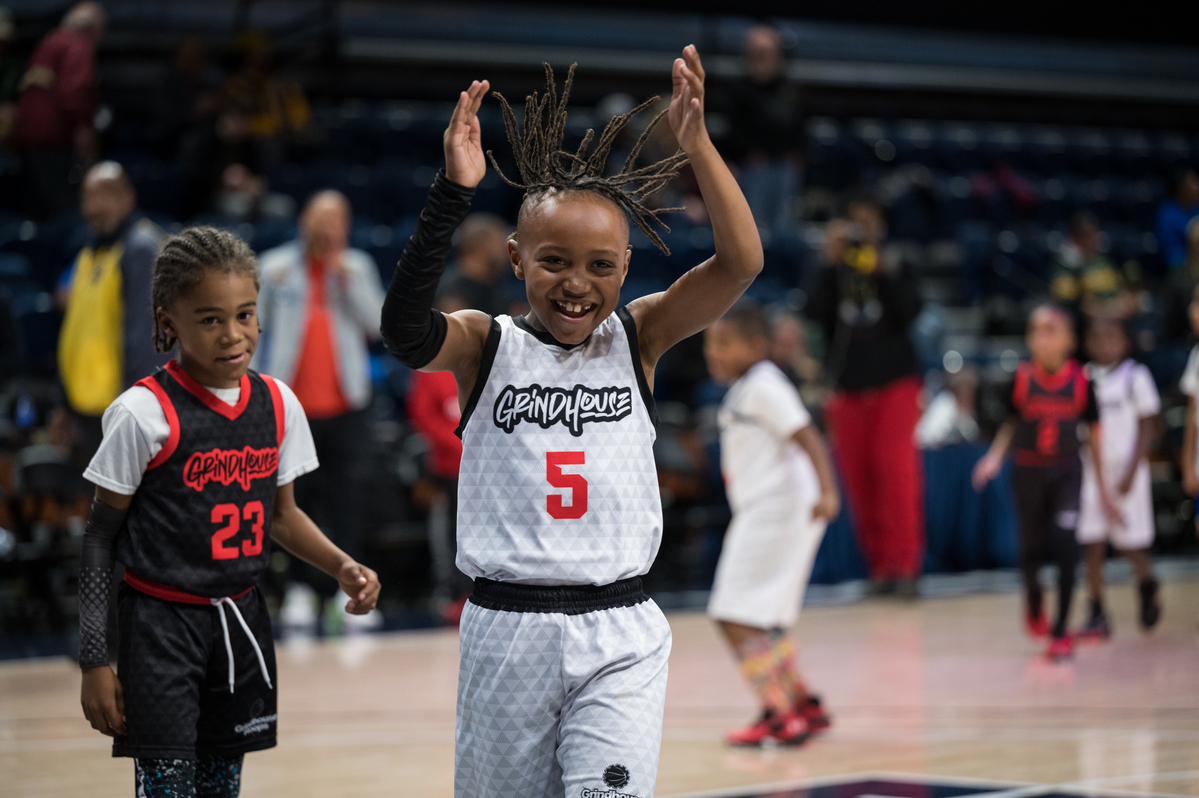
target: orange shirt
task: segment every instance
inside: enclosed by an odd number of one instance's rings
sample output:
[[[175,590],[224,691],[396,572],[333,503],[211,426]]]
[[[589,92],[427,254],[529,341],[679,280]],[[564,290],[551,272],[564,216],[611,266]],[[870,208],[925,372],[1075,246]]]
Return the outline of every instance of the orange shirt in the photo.
[[[346,413],[351,409],[340,391],[335,343],[332,331],[332,320],[325,299],[326,270],[324,264],[310,257],[308,261],[309,290],[306,310],[307,324],[295,374],[291,386],[309,419],[328,418]]]

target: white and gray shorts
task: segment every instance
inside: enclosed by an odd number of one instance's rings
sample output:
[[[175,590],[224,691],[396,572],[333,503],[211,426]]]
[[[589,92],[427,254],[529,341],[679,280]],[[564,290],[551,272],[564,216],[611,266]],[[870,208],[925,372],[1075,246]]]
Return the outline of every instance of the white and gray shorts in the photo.
[[[455,764],[455,798],[649,798],[653,795],[658,763],[671,632],[663,613],[643,592],[640,579],[636,578],[601,586],[529,586],[478,579],[461,621]]]

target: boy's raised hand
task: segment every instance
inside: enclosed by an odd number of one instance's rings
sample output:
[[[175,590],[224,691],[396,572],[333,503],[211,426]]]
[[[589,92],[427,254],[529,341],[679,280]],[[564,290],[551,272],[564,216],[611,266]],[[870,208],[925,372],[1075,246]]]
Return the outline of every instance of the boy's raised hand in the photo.
[[[473,81],[469,89],[461,93],[450,122],[443,136],[443,144],[446,162],[446,176],[453,182],[472,189],[482,180],[486,170],[486,161],[481,145],[481,132],[477,112],[489,87],[489,81]]]
[[[338,572],[337,579],[341,590],[350,597],[344,609],[351,614],[363,615],[375,608],[381,586],[376,572],[356,562],[351,561],[344,564]]]
[[[704,71],[695,45],[689,45],[683,49],[683,57],[674,61],[672,72],[673,92],[668,117],[672,130],[681,149],[689,155],[709,141],[704,118]]]

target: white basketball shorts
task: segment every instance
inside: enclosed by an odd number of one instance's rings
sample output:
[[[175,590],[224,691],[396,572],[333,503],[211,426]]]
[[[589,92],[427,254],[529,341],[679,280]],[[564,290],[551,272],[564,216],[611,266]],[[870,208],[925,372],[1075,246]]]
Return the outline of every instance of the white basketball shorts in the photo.
[[[460,629],[460,663],[455,754],[455,798],[649,798],[654,792],[659,754],[671,632],[663,613],[641,590],[639,578],[600,587],[534,587],[479,580],[463,614]]]

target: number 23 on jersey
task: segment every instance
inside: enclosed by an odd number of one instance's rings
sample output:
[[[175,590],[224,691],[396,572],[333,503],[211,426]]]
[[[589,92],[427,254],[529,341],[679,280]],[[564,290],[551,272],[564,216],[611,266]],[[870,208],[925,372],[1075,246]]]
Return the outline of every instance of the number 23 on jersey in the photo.
[[[224,503],[214,506],[211,513],[211,523],[216,524],[224,524],[211,537],[211,553],[214,560],[235,559],[243,555],[249,557],[260,555],[263,550],[263,541],[265,534],[265,511],[261,501],[252,501],[239,508],[236,504]],[[237,541],[233,541],[231,546],[226,544],[239,533],[242,519],[250,523],[251,538],[240,540],[240,547]]]

